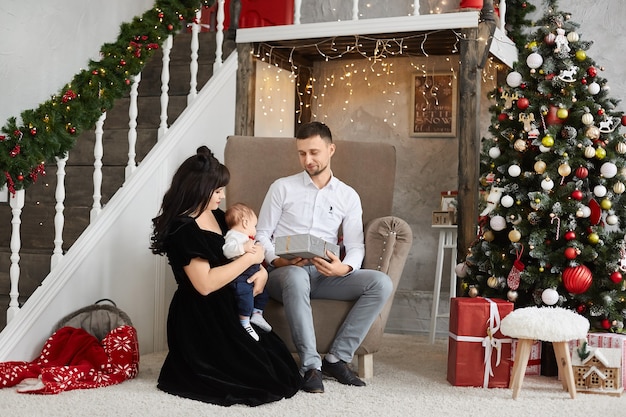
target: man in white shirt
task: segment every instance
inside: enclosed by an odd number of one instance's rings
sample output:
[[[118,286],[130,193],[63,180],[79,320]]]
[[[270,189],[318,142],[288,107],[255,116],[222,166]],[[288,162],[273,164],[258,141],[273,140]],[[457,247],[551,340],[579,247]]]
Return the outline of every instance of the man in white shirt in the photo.
[[[270,187],[260,210],[257,228],[257,238],[264,246],[269,275],[266,289],[271,297],[283,303],[294,343],[298,350],[305,379],[303,391],[319,393],[324,392],[322,372],[347,385],[362,386],[366,385],[348,366],[372,324],[392,292],[391,278],[379,271],[360,269],[365,254],[361,202],[355,190],[332,175],[331,160],[336,148],[329,128],[319,121],[301,125],[296,135],[296,146],[303,172],[276,180]],[[310,302],[312,298],[356,301],[335,337],[329,352],[322,360],[317,350]],[[275,255],[273,238],[301,234],[310,234],[336,244],[340,227],[345,254],[343,260],[327,250],[328,261],[320,257],[287,259]]]

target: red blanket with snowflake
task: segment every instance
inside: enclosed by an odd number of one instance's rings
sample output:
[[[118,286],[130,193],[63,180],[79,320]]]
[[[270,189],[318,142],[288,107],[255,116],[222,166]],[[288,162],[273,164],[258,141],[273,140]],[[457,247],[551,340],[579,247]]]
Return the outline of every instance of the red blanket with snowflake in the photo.
[[[63,391],[101,387],[120,383],[137,375],[139,360],[138,342],[135,327],[124,325],[113,329],[101,342],[82,328],[62,327],[47,340],[38,358],[31,362],[21,362],[17,361],[0,363],[0,388],[12,387],[20,384],[17,392],[44,394],[55,394]]]

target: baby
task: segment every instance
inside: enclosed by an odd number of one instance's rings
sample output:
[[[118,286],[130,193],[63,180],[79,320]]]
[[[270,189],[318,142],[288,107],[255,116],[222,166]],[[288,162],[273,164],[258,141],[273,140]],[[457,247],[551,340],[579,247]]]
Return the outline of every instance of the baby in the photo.
[[[253,284],[246,281],[264,266],[256,264],[251,266],[234,280],[230,283],[236,294],[240,323],[251,337],[258,341],[259,336],[249,323],[254,324],[268,333],[272,328],[263,317],[263,310],[268,301],[269,297],[265,290],[255,297],[253,293]],[[229,230],[225,236],[225,243],[222,248],[225,256],[231,260],[251,250],[255,242],[254,237],[256,233],[257,216],[251,208],[241,203],[237,203],[228,208],[225,214],[225,219]]]

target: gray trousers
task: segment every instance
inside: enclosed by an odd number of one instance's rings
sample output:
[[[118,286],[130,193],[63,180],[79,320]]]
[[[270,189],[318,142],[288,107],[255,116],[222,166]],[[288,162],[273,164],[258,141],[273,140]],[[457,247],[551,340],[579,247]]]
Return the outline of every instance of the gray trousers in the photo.
[[[329,299],[356,302],[336,335],[329,352],[345,362],[351,362],[355,353],[392,292],[393,286],[390,278],[380,271],[364,269],[358,270],[344,277],[326,277],[320,274],[313,265],[303,267],[291,266],[276,268],[268,268],[269,276],[266,289],[270,296],[283,304],[294,344],[298,351],[302,364],[302,371],[321,367],[321,357],[316,348],[316,341],[310,299]]]

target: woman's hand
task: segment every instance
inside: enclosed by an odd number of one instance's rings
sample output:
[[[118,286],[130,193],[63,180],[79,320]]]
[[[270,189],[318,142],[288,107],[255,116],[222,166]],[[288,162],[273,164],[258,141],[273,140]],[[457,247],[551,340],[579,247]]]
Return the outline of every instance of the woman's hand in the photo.
[[[262,293],[265,286],[267,282],[268,276],[267,270],[262,266],[261,266],[259,271],[254,274],[249,278],[248,278],[247,282],[253,284],[253,295],[256,296],[261,293]]]

